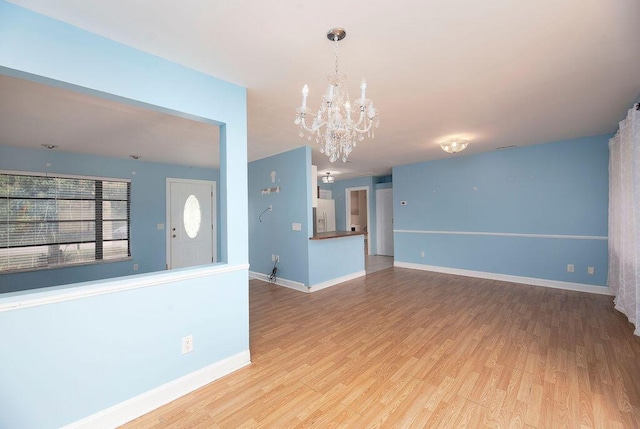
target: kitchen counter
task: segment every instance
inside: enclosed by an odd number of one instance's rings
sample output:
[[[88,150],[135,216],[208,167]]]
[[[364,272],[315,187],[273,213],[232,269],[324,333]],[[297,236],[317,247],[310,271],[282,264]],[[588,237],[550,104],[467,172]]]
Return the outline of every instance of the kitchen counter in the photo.
[[[367,234],[363,231],[333,231],[331,232],[318,233],[311,237],[310,236],[310,240],[320,240],[337,238],[354,236]]]

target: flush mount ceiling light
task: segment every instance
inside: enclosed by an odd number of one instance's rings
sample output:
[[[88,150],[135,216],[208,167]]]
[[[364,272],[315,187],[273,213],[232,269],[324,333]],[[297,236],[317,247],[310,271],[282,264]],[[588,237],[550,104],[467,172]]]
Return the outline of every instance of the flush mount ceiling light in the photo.
[[[363,141],[366,133],[370,138],[374,138],[374,129],[379,126],[378,110],[374,108],[372,100],[365,98],[366,82],[363,78],[360,87],[361,91],[360,97],[351,103],[346,82],[347,76],[338,71],[338,42],[346,37],[346,31],[342,28],[333,28],[327,32],[327,38],[334,43],[335,72],[329,75],[327,93],[322,96],[320,108],[313,116],[313,123],[309,126],[306,122],[307,116],[311,116],[311,109],[307,107],[308,86],[305,84],[302,91],[302,105],[296,109],[297,114],[294,123],[300,126],[299,136],[304,139],[305,133],[309,142],[314,134],[316,141],[320,146],[320,152],[326,154],[332,163],[341,158],[344,163],[358,141]]]
[[[322,182],[326,184],[333,183],[334,183],[335,179],[335,177],[329,175],[332,173],[328,172],[325,174],[327,175],[322,177]]]
[[[48,149],[54,149],[58,147],[57,145],[47,144],[42,144],[40,145]]]
[[[441,148],[446,152],[451,153],[457,153],[463,151],[467,147],[470,142],[469,140],[457,138],[453,138],[440,143]]]

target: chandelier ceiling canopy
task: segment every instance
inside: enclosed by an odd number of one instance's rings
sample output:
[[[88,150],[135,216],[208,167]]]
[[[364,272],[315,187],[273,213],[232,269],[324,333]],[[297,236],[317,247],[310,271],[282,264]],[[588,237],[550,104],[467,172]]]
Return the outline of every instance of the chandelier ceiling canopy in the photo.
[[[333,28],[327,32],[327,38],[334,42],[335,71],[328,76],[328,83],[327,92],[322,96],[320,107],[316,113],[312,113],[311,109],[307,106],[307,98],[309,94],[308,85],[304,85],[302,92],[302,105],[296,109],[297,114],[294,123],[300,127],[299,136],[310,141],[315,135],[315,140],[320,146],[320,152],[326,154],[331,162],[341,159],[344,163],[359,141],[363,141],[365,134],[372,138],[374,137],[374,129],[379,126],[379,119],[378,110],[374,108],[372,100],[366,98],[366,80],[362,80],[360,86],[360,97],[351,103],[346,82],[347,76],[338,70],[338,42],[346,37],[346,31],[342,28]],[[308,115],[313,117],[311,125],[306,124]]]

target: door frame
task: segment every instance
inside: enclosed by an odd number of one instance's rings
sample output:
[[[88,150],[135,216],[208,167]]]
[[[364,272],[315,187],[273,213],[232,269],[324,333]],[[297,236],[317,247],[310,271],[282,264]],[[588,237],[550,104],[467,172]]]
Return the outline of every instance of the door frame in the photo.
[[[389,191],[392,195],[391,200],[391,210],[390,214],[391,218],[391,232],[392,242],[394,238],[393,233],[393,188],[384,188],[375,190],[376,194],[376,247],[378,255],[383,255],[380,250],[380,240],[383,235],[385,231],[381,229],[383,226],[380,222],[380,213],[379,209],[381,200],[378,193],[379,192]],[[389,255],[383,254],[386,256],[390,256],[395,257],[395,249],[394,245],[391,246],[393,255]]]
[[[370,186],[361,186],[357,187],[353,187],[345,188],[345,228],[348,232],[350,230],[351,206],[351,191],[366,191],[367,207],[367,255],[371,255],[372,238],[371,227],[370,189]]]
[[[165,266],[166,270],[171,270],[171,230],[170,226],[171,216],[171,183],[194,184],[206,184],[211,185],[212,189],[211,202],[211,216],[213,227],[211,231],[212,245],[212,257],[215,264],[217,260],[217,234],[218,222],[216,214],[217,212],[217,181],[191,179],[171,178],[166,178],[166,207],[165,228],[166,232],[165,236],[166,242],[166,262]]]

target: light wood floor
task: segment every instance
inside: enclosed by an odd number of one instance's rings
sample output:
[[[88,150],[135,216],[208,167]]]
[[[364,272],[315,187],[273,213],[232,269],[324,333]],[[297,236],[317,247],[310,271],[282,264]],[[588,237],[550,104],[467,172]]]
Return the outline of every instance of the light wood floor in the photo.
[[[369,255],[365,255],[365,265],[366,275],[371,274],[378,271],[389,268],[393,266],[394,260],[393,256]]]
[[[125,428],[274,428],[307,427],[472,428],[478,427],[573,428],[640,428],[640,341],[623,315],[613,310],[612,297],[395,268],[391,268],[309,295],[255,280],[250,283],[251,346],[252,364],[128,424]]]

